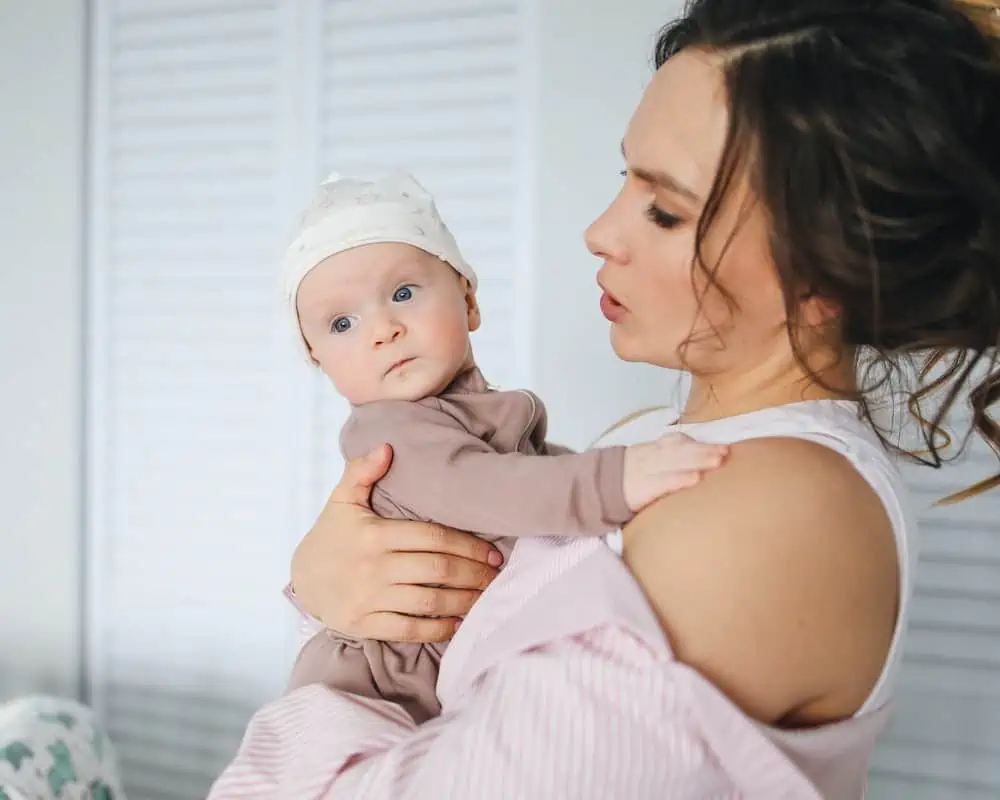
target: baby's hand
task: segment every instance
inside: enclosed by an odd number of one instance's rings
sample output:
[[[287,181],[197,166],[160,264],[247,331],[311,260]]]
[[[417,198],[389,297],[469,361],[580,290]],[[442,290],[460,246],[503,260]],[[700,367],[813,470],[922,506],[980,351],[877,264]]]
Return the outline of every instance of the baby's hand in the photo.
[[[693,486],[700,481],[703,471],[719,467],[728,451],[728,446],[702,443],[680,433],[670,433],[655,441],[626,447],[624,463],[624,491],[626,503],[632,511],[636,513],[663,495]]]

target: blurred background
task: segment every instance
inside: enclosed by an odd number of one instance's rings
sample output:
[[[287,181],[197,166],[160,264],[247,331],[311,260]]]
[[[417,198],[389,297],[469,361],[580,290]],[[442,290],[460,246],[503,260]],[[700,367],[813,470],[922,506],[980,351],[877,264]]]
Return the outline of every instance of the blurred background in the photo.
[[[480,280],[484,327],[474,340],[479,360],[492,383],[533,388],[548,402],[553,439],[581,447],[628,410],[677,399],[677,378],[615,362],[596,305],[595,262],[582,245],[582,231],[618,190],[619,137],[650,73],[650,51],[656,29],[679,11],[680,0],[45,0],[0,0],[0,310],[0,536],[0,701],[35,692],[82,698],[98,710],[117,745],[132,800],[194,800],[233,753],[251,710],[280,691],[295,647],[295,621],[281,596],[291,552],[340,473],[336,434],[347,409],[297,356],[280,300],[276,263],[301,208],[327,171],[369,174],[400,165],[431,188]],[[871,798],[1000,798],[1000,496],[994,495],[924,515],[924,552],[896,718],[873,766]],[[959,467],[912,474],[920,507],[991,470],[989,451],[975,447]]]

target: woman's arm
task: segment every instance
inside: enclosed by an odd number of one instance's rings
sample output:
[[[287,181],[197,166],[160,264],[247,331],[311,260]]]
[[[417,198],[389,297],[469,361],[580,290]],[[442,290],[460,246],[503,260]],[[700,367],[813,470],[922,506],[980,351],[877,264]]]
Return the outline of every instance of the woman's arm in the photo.
[[[658,500],[624,529],[624,559],[644,589],[678,657],[715,683],[749,715],[765,722],[812,724],[851,715],[864,702],[881,671],[892,638],[898,603],[898,565],[891,525],[875,492],[843,457],[829,449],[807,441],[783,438],[748,441],[732,445],[729,461],[693,489]]]
[[[434,524],[381,519],[369,509],[371,488],[387,471],[391,461],[391,449],[383,446],[364,457],[351,460],[317,520],[296,549],[292,563],[292,586],[297,604],[323,624],[351,636],[392,641],[435,642],[451,638],[463,616],[494,577],[503,557],[493,546],[475,536]]]

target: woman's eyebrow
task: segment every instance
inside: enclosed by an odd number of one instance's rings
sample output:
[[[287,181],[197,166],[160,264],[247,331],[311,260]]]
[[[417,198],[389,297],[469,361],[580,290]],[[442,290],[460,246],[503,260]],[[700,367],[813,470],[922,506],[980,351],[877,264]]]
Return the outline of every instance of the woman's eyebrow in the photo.
[[[696,193],[667,172],[629,165],[628,170],[641,180],[655,185],[683,196],[696,203],[700,203],[700,198]],[[624,142],[621,142],[621,153],[624,160],[628,162],[625,152]]]

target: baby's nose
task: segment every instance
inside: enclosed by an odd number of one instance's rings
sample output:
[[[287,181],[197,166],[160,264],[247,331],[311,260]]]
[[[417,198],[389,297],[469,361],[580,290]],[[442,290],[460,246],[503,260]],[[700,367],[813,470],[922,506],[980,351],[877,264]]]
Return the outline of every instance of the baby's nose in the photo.
[[[398,321],[387,319],[380,323],[377,327],[375,333],[375,346],[381,346],[392,343],[398,340],[403,333],[403,327]]]

